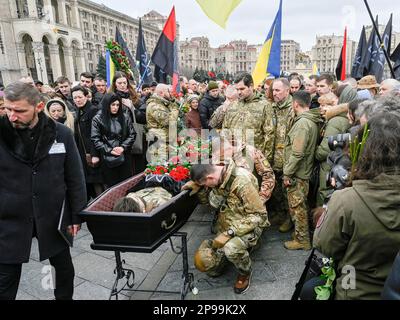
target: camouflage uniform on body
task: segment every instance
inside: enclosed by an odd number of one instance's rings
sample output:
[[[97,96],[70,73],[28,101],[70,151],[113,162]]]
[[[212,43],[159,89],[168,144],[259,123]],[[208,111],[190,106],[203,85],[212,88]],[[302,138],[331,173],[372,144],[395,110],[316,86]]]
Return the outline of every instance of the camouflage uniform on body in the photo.
[[[257,179],[247,170],[236,166],[232,160],[224,174],[222,184],[218,187],[214,188],[212,194],[210,194],[210,202],[212,206],[220,208],[217,223],[217,227],[218,233],[223,233],[230,229],[234,230],[235,236],[231,239],[220,249],[213,249],[213,240],[205,240],[200,247],[198,251],[205,272],[211,276],[215,276],[219,275],[226,260],[232,262],[241,274],[249,274],[251,270],[251,261],[248,250],[256,245],[261,235],[264,228],[270,225],[265,207],[258,193],[258,186]],[[204,200],[205,196],[200,198]]]
[[[168,157],[167,155],[168,139],[169,129],[171,125],[177,126],[177,122],[179,113],[179,108],[176,103],[154,95],[147,101],[146,117],[148,133],[147,141],[153,141],[158,143],[157,147],[155,146],[149,148],[148,152],[151,158],[149,162],[156,163],[160,163],[166,161]]]
[[[250,145],[244,145],[241,150],[233,155],[233,159],[236,165],[243,168],[248,169],[250,172],[255,170],[255,172],[261,179],[260,189],[259,194],[264,203],[268,201],[271,198],[272,192],[275,186],[275,176],[271,166],[265,157],[263,153],[259,150]]]
[[[242,133],[242,142],[245,143],[249,139],[248,135],[246,138],[246,131],[252,130],[254,135],[254,147],[264,152],[264,145],[265,137],[264,126],[266,115],[267,101],[265,100],[259,95],[255,93],[255,94],[244,101],[239,101],[232,104],[228,109],[225,115],[222,127],[222,131],[221,135],[228,138],[234,136],[236,132]]]
[[[146,212],[148,212],[157,207],[158,207],[172,199],[172,195],[166,190],[160,187],[156,187],[152,188],[147,188],[140,190],[136,192],[130,193],[126,196],[129,198],[130,197],[134,199],[138,196],[144,203],[146,208]]]
[[[284,157],[285,139],[293,124],[295,116],[292,107],[292,98],[290,95],[286,100],[280,103],[273,102],[268,105],[266,116],[266,120],[264,128],[265,136],[265,155],[270,164],[271,164],[275,174],[276,183],[269,206],[269,211],[274,213],[275,216],[282,222],[288,219],[288,206],[285,191],[283,188],[282,174],[284,161]]]
[[[292,185],[287,190],[287,195],[290,214],[295,225],[295,240],[302,243],[310,244],[308,216],[308,208],[307,201],[309,189],[309,180],[313,169],[314,159],[314,155],[319,134],[319,124],[321,121],[320,117],[311,111],[307,111],[296,117],[294,125],[287,136],[285,150],[285,165],[283,169],[283,176],[292,179]]]

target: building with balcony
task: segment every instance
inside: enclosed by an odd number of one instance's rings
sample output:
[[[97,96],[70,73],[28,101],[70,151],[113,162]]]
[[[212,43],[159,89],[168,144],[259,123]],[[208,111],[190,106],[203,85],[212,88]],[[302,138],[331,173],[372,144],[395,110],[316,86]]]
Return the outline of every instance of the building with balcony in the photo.
[[[100,56],[105,54],[105,42],[114,39],[117,26],[128,46],[133,56],[135,56],[137,41],[139,20],[99,4],[86,0],[1,0],[0,5],[0,81],[5,84],[17,80],[22,76],[28,75],[45,83],[52,83],[61,75],[67,76],[72,82],[78,80],[79,74],[85,71],[95,72]],[[145,15],[142,24],[145,39],[148,53],[151,55],[155,47],[167,17],[152,11]],[[177,33],[179,36],[179,25],[177,25]]]
[[[86,69],[85,59],[83,49],[83,42],[78,15],[78,1],[70,0],[8,0],[0,2],[0,45],[0,80],[6,84],[19,79],[22,75],[30,75],[35,79],[41,80],[45,83],[53,82],[58,76],[65,75],[72,80],[77,79],[77,75]]]
[[[343,44],[344,36],[327,35],[322,36],[316,36],[316,44],[312,48],[312,63],[316,63],[318,68],[321,73],[326,72],[335,73],[336,68],[339,60]],[[355,41],[348,39],[347,44],[347,54],[346,73],[349,74],[351,73],[352,66],[357,47]]]

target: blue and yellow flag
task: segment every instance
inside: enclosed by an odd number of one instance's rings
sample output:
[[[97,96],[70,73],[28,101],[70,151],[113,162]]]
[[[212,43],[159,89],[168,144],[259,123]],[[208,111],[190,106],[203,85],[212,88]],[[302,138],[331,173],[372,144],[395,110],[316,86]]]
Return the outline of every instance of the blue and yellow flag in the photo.
[[[239,5],[242,0],[196,0],[206,15],[213,21],[220,26],[225,29],[226,27],[226,23],[229,17],[235,8]]]
[[[279,77],[281,72],[280,68],[281,64],[280,62],[281,54],[281,36],[282,14],[282,0],[281,0],[278,12],[264,44],[253,72],[254,85],[256,87],[260,84],[269,76]]]
[[[107,48],[106,53],[106,69],[107,85],[108,89],[111,85],[114,77],[115,71],[115,65],[112,59],[110,51]]]
[[[312,75],[320,76],[320,73],[316,62],[314,62],[312,71]]]

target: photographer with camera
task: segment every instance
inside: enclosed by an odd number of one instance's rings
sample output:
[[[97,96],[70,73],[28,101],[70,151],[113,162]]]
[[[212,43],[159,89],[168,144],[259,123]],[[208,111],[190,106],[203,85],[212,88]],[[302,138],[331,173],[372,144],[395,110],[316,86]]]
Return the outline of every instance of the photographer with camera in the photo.
[[[326,256],[333,259],[337,273],[336,284],[334,294],[334,299],[379,299],[393,262],[400,246],[400,156],[400,116],[398,112],[380,112],[372,115],[368,123],[369,136],[363,142],[364,146],[354,170],[352,187],[335,192],[328,204],[327,210],[319,220],[314,236],[314,247]],[[361,142],[364,130],[360,129],[358,135]]]
[[[320,182],[318,195],[317,202],[317,207],[322,207],[325,203],[333,189],[332,189],[331,185],[326,183],[327,177],[332,167],[327,161],[330,150],[328,142],[328,138],[340,134],[346,133],[350,126],[349,122],[347,118],[347,114],[348,113],[344,112],[339,115],[329,120],[325,125],[323,129],[323,139],[321,143],[318,147],[315,154],[315,158],[319,161],[320,165]],[[337,105],[338,99],[336,95],[332,93],[328,93],[320,97],[319,100],[321,110]]]

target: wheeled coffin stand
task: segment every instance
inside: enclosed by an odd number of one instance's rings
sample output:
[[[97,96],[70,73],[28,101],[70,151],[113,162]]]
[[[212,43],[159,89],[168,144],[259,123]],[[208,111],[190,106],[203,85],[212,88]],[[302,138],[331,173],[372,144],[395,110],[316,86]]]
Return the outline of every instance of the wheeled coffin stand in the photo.
[[[189,289],[193,289],[193,274],[189,272],[187,246],[187,234],[183,232],[177,232],[186,222],[198,203],[193,197],[189,197],[189,191],[185,191],[174,197],[167,203],[148,213],[130,213],[112,212],[115,201],[127,194],[128,190],[138,190],[143,188],[144,174],[139,174],[107,190],[91,203],[80,213],[93,237],[93,242],[90,247],[94,250],[114,251],[116,260],[116,279],[110,295],[110,300],[114,297],[118,300],[118,294],[122,291],[154,292],[163,293],[180,293],[181,299],[184,299]],[[169,238],[172,250],[177,254],[182,254],[183,262],[182,286],[180,292],[142,290],[134,289],[134,270],[122,268],[124,262],[121,258],[121,252],[134,252],[151,253]],[[170,237],[181,237],[181,246],[178,252],[174,247]],[[126,277],[125,284],[118,290],[118,281]]]

